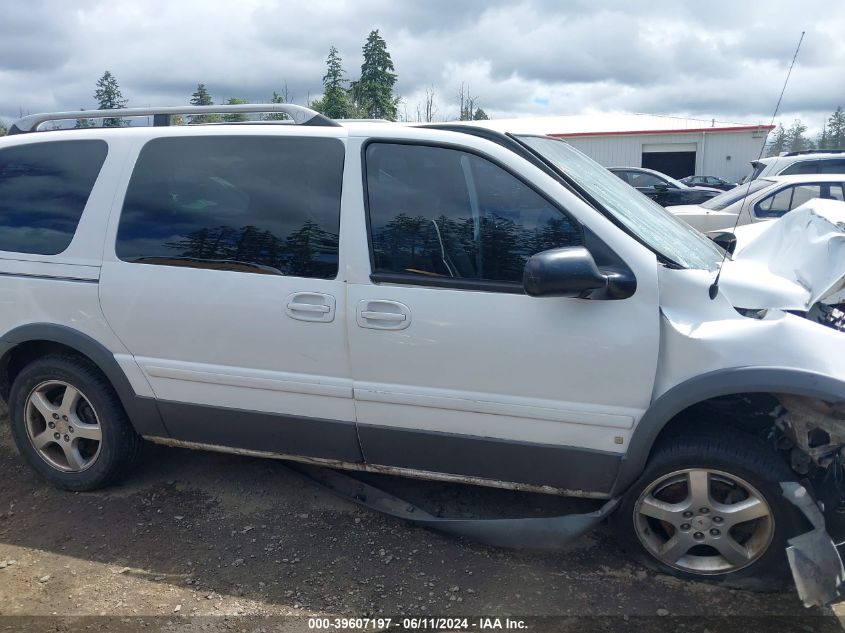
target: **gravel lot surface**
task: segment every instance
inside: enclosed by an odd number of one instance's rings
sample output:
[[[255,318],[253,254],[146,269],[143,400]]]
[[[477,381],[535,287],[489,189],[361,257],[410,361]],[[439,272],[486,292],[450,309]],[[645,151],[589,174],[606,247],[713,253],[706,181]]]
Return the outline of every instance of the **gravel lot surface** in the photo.
[[[523,625],[533,631],[574,630],[841,631],[842,609],[805,610],[795,594],[757,594],[685,582],[652,573],[630,562],[603,528],[559,552],[542,554],[494,549],[422,529],[345,502],[275,461],[172,449],[150,447],[138,469],[121,485],[93,493],[69,493],[53,489],[30,471],[13,447],[4,410],[0,412],[0,631],[140,630],[151,631],[307,631],[309,616],[392,616],[470,616],[471,630],[480,630],[478,616],[547,616],[547,620],[527,619]],[[466,514],[500,508],[512,514],[565,512],[571,502],[557,498],[384,478],[384,485],[406,490],[429,508]]]

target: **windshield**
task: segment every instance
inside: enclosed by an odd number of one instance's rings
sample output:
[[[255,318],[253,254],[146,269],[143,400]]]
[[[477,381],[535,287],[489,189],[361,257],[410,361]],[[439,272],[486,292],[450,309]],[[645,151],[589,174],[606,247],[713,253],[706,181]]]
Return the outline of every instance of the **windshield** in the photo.
[[[715,270],[723,259],[724,251],[705,236],[623,181],[603,167],[574,148],[564,141],[550,137],[518,136],[521,141],[552,164],[564,175],[573,181],[593,198],[623,226],[644,244],[673,263],[685,268]]]
[[[751,194],[761,190],[773,184],[773,181],[765,180],[754,180],[746,184],[743,184],[703,202],[699,206],[711,210],[722,210]]]

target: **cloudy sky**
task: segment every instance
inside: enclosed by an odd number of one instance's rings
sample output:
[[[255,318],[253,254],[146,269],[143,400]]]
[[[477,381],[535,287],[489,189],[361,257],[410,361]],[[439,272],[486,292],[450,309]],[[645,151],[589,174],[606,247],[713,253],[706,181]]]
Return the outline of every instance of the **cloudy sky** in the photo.
[[[378,28],[386,40],[398,74],[397,89],[411,118],[427,87],[437,93],[438,119],[457,115],[456,95],[463,81],[488,113],[496,117],[557,115],[602,112],[639,112],[682,115],[748,123],[768,122],[802,29],[807,33],[778,118],[787,124],[799,116],[814,131],[837,105],[845,105],[845,2],[834,0],[746,2],[739,1],[599,0],[427,0],[317,0],[313,1],[245,0],[222,2],[211,0],[0,0],[0,118],[15,118],[20,113],[93,107],[94,84],[106,68],[115,75],[130,106],[185,104],[199,81],[205,83],[217,102],[232,96],[263,102],[286,84],[294,102],[319,96],[329,46],[339,48],[349,78],[356,78],[361,64],[361,47],[370,29]]]

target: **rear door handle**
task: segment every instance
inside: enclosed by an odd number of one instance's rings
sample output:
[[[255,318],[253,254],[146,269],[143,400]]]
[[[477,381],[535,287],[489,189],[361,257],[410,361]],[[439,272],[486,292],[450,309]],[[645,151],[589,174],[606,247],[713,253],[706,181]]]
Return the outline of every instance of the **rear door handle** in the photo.
[[[399,302],[383,300],[363,300],[358,303],[356,312],[357,322],[360,327],[371,329],[400,330],[407,328],[411,321],[411,313],[409,307]]]
[[[336,304],[334,297],[323,293],[299,292],[288,295],[285,300],[285,313],[290,317],[297,320],[313,322],[332,322],[334,319]]]

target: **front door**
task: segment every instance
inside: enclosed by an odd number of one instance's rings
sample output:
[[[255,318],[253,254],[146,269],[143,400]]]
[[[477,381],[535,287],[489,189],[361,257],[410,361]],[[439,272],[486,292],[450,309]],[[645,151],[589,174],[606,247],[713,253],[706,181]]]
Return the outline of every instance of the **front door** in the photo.
[[[151,139],[141,150],[118,218],[114,219],[101,277],[101,302],[106,319],[134,357],[151,388],[171,435],[181,440],[261,451],[359,461],[346,331],[344,283],[337,279],[341,188],[345,144],[340,138],[302,138],[278,129],[273,136],[225,132],[215,135]]]
[[[349,284],[348,319],[359,432],[366,461],[416,471],[448,473],[465,477],[539,485],[602,494],[609,489],[636,418],[648,407],[655,374],[658,345],[658,317],[654,263],[635,296],[614,302],[561,298],[533,298],[522,293],[522,270],[529,255],[552,248],[585,244],[584,229],[571,215],[503,167],[480,155],[459,149],[404,143],[372,142],[365,149],[365,168],[372,270],[371,282]]]

